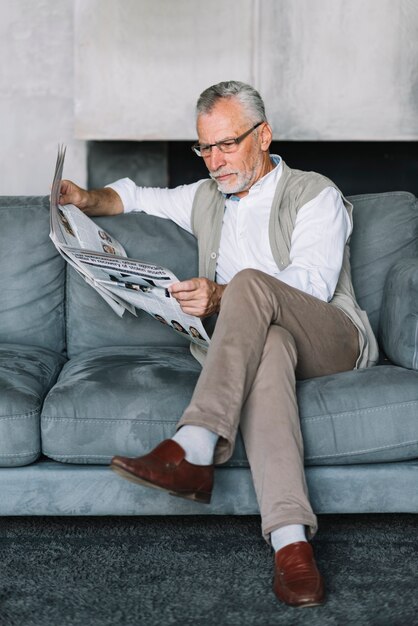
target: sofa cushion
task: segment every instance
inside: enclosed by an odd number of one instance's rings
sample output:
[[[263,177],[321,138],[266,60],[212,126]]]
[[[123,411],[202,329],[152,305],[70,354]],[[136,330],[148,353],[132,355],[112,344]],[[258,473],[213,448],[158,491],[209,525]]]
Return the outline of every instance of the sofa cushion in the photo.
[[[64,366],[58,381],[45,400],[41,420],[43,453],[56,460],[77,463],[108,463],[113,455],[124,453],[134,456],[147,452],[151,446],[174,434],[176,424],[190,399],[200,371],[200,366],[190,353],[188,348],[154,348],[121,347],[96,349],[72,359]]]
[[[0,466],[18,466],[31,463],[40,456],[40,415],[43,398],[54,383],[65,359],[56,353],[48,350],[33,346],[24,346],[13,344],[0,344]]]
[[[381,316],[379,337],[383,350],[392,363],[411,369],[418,370],[418,258],[411,259],[407,258],[397,262],[390,270],[386,281]]]
[[[142,311],[138,311],[138,319],[126,311],[122,319],[118,317],[104,300],[70,268],[67,269],[67,331],[68,353],[71,358],[87,350],[109,346],[187,346],[189,342]],[[164,266],[172,271],[181,280],[197,274],[197,248],[195,238],[169,220],[158,218],[138,212],[107,218],[98,218],[94,221],[120,241],[130,257]]]
[[[413,371],[390,365],[383,365],[365,369],[350,371],[304,381],[298,383],[298,398],[305,449],[305,465],[324,465],[370,463],[414,459],[418,458],[418,372]]]
[[[58,381],[45,400],[41,421],[43,452],[52,459],[76,463],[108,463],[114,454],[136,456],[146,453],[163,439],[172,436],[177,422],[190,399],[201,368],[185,348],[156,348],[152,349],[132,348],[99,348],[73,359],[64,366]],[[352,371],[298,383],[298,396],[307,465],[364,463],[418,458],[418,373],[393,366],[380,366],[366,370]],[[229,466],[248,466],[240,434]]]
[[[0,342],[6,342],[44,347],[60,353],[64,353],[65,343],[64,297],[65,293],[65,262],[57,252],[49,237],[49,198],[31,197],[0,197],[0,265],[2,269],[0,273]]]
[[[367,312],[373,331],[377,336],[379,325],[384,287],[387,274],[392,265],[401,259],[408,257],[418,257],[418,201],[413,194],[406,192],[390,192],[384,193],[352,196],[348,199],[354,204],[353,218],[354,226],[350,244],[352,276],[353,284],[358,302],[361,308]]]

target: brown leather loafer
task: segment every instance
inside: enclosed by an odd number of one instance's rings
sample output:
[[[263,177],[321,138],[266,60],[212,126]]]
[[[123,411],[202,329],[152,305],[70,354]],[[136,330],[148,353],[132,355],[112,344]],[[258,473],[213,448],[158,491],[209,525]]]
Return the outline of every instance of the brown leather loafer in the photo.
[[[111,469],[123,477],[139,484],[167,491],[172,495],[181,497],[202,503],[210,503],[213,484],[214,465],[203,466],[191,464],[185,458],[185,451],[178,443],[168,438],[162,442],[147,455],[135,458],[116,456],[111,460]]]
[[[321,575],[318,570],[316,565],[312,548],[308,542],[296,542],[284,547],[275,554],[275,566],[274,591],[278,599],[289,605],[301,607],[308,607],[323,604],[325,596],[323,580]]]

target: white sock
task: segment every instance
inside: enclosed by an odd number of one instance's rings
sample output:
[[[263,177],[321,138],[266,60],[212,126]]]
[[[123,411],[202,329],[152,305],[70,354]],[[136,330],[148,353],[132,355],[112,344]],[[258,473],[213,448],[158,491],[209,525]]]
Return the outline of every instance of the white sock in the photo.
[[[213,462],[214,451],[218,438],[217,434],[203,427],[194,425],[183,425],[172,438],[172,439],[182,446],[186,454],[185,458],[189,462],[198,465],[211,465]]]
[[[286,546],[294,542],[307,541],[306,538],[305,529],[304,525],[296,524],[291,524],[272,531],[270,536],[271,540],[271,544],[276,552]]]

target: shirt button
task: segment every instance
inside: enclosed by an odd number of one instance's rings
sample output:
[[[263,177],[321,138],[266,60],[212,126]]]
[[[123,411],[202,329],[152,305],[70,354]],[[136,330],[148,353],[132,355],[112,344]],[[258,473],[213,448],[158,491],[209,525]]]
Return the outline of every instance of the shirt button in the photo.
[[[212,259],[216,259],[217,257],[217,256],[216,252],[212,252],[210,255],[211,260]]]

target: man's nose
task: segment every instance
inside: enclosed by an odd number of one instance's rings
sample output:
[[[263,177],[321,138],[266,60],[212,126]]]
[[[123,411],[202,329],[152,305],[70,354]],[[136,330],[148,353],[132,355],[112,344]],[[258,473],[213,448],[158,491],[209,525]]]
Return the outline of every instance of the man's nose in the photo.
[[[210,155],[207,160],[207,166],[210,171],[215,171],[226,164],[225,154],[216,146],[212,146]]]

